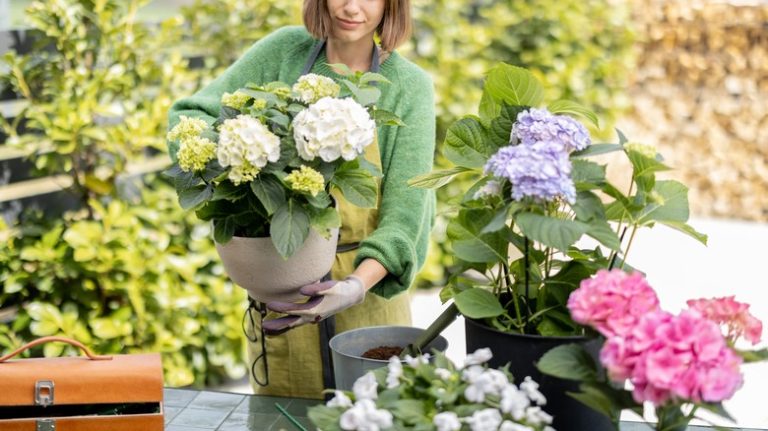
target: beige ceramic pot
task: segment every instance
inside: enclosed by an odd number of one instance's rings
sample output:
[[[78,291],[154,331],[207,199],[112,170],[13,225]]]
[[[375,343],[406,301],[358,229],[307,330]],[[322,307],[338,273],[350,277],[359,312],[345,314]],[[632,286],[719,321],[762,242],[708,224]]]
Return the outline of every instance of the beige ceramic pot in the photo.
[[[338,237],[338,229],[333,230],[330,239],[327,240],[310,228],[310,233],[301,248],[292,256],[286,260],[279,254],[269,237],[256,238],[234,237],[226,244],[216,244],[217,251],[231,280],[236,284],[247,290],[250,297],[260,302],[280,301],[293,302],[306,298],[299,293],[299,287],[318,281],[329,272],[334,262]]]

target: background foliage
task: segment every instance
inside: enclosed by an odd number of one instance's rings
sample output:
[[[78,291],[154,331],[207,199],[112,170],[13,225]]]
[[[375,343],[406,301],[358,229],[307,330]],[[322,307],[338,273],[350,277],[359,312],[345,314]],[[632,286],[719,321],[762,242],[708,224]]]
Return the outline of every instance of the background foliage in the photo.
[[[0,326],[0,346],[6,348],[39,335],[57,333],[75,336],[105,352],[151,350],[163,351],[168,385],[203,384],[244,373],[243,338],[239,328],[245,294],[227,282],[216,257],[206,225],[189,220],[179,208],[173,193],[153,175],[125,180],[135,166],[147,165],[147,157],[165,151],[164,135],[167,110],[173,100],[194,92],[236,59],[254,41],[283,25],[300,23],[300,2],[289,0],[199,0],[162,24],[144,25],[131,17],[145,1],[64,0],[55,3],[38,1],[38,14],[28,22],[41,31],[41,48],[26,56],[9,54],[2,60],[12,71],[0,73],[0,86],[9,86],[31,103],[16,124],[4,124],[10,142],[31,155],[42,174],[69,173],[75,185],[71,191],[84,210],[64,216],[24,214],[19,226],[4,229],[0,241],[0,309],[17,306],[20,314],[12,324]],[[411,42],[400,51],[433,74],[437,90],[438,139],[441,143],[446,127],[459,117],[473,112],[479,100],[484,73],[500,60],[532,69],[546,84],[548,93],[596,107],[607,123],[624,104],[620,90],[631,63],[632,34],[628,30],[626,9],[612,0],[552,1],[477,0],[468,3],[445,0],[414,0],[415,31]],[[444,283],[444,268],[454,263],[443,248],[445,223],[439,217],[432,252],[419,282],[424,285]],[[446,188],[439,200],[447,201],[462,193],[466,185],[457,182]],[[23,121],[31,121],[32,133],[14,135]],[[84,13],[62,16],[60,5],[81,9]]]

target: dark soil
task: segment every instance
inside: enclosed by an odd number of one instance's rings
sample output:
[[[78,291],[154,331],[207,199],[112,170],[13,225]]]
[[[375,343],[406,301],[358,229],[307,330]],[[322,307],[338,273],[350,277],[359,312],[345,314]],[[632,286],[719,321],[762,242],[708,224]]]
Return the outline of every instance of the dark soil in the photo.
[[[367,350],[362,356],[363,358],[372,359],[383,360],[387,360],[394,356],[399,356],[403,349],[402,347],[384,346],[380,346]]]

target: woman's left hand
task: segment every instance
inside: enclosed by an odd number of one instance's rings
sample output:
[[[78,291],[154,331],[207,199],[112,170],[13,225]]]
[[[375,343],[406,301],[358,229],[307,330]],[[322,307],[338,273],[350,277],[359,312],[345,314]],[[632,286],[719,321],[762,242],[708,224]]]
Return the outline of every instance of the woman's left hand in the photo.
[[[300,290],[301,294],[310,298],[306,303],[289,303],[276,301],[267,303],[267,308],[273,311],[288,314],[288,316],[263,321],[262,325],[266,334],[276,335],[298,326],[308,323],[316,323],[345,309],[364,301],[366,290],[363,281],[354,274],[341,281],[331,280],[303,286]]]

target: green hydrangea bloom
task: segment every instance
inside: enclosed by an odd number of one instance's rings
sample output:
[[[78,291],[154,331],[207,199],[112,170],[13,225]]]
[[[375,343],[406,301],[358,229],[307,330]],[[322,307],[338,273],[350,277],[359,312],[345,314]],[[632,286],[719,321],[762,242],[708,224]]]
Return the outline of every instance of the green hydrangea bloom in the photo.
[[[658,152],[655,146],[643,144],[635,143],[628,143],[624,146],[626,150],[636,152],[648,158],[655,159]]]
[[[300,100],[307,104],[312,104],[325,97],[338,97],[341,87],[330,78],[315,74],[308,74],[301,77],[292,88],[293,92],[298,94]]]
[[[179,166],[184,172],[196,172],[204,170],[208,162],[215,157],[216,144],[206,138],[198,137],[193,137],[188,139],[182,140],[177,154]]]
[[[180,117],[180,121],[167,135],[167,139],[170,141],[183,141],[198,137],[204,130],[208,128],[208,125],[203,119],[193,118],[182,115]]]
[[[266,108],[267,104],[267,101],[264,99],[255,99],[253,103],[252,107],[256,109],[262,109]]]
[[[308,166],[302,165],[299,170],[295,170],[285,177],[285,181],[289,184],[292,190],[310,193],[313,197],[324,190],[325,183],[322,174]]]
[[[248,182],[253,181],[260,171],[260,169],[252,164],[248,160],[243,160],[243,164],[234,166],[231,167],[228,177],[236,186],[244,182]]]
[[[221,104],[238,110],[242,110],[247,102],[252,98],[248,95],[239,91],[234,92],[236,93],[224,93],[221,98]]]

